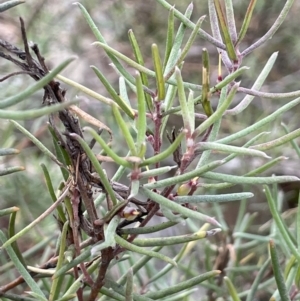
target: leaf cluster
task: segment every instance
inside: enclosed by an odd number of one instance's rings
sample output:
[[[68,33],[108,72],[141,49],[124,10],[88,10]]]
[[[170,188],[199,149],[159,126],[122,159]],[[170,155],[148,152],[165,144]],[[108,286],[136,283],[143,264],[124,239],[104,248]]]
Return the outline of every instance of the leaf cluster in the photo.
[[[7,273],[14,267],[20,275],[18,280],[0,286],[0,296],[9,300],[101,300],[189,300],[198,286],[206,288],[200,300],[218,300],[224,296],[223,283],[231,300],[252,300],[260,289],[267,291],[273,300],[297,300],[299,291],[299,238],[300,210],[297,210],[295,219],[289,226],[280,213],[282,198],[276,184],[300,180],[292,175],[264,175],[273,167],[287,158],[282,155],[272,158],[274,148],[290,143],[299,157],[300,151],[294,140],[300,136],[299,128],[291,132],[283,123],[285,134],[269,141],[263,127],[271,124],[284,113],[290,111],[300,103],[300,92],[268,93],[260,91],[276,60],[278,53],[273,53],[262,68],[251,88],[243,87],[238,78],[250,69],[243,65],[244,58],[269,41],[286,18],[293,4],[293,0],[287,0],[275,22],[265,35],[244,50],[241,43],[246,36],[254,11],[256,0],[250,1],[240,30],[236,28],[232,0],[208,0],[211,35],[201,28],[204,17],[200,17],[196,23],[191,22],[193,3],[182,13],[164,0],[156,1],[169,11],[163,57],[157,43],[151,46],[153,68],[147,67],[138,41],[132,29],[128,33],[133,59],[110,46],[84,6],[76,3],[96,39],[92,47],[97,47],[106,54],[119,77],[119,85],[116,90],[101,70],[95,66],[91,68],[110,96],[102,95],[75,81],[60,74],[75,58],[68,59],[52,70],[48,68],[37,44],[29,46],[24,23],[20,17],[21,30],[24,49],[19,48],[6,41],[0,40],[0,56],[17,66],[21,71],[10,74],[3,79],[21,74],[30,75],[36,82],[25,90],[0,102],[0,118],[9,119],[11,124],[25,136],[61,171],[52,175],[45,163],[40,166],[53,204],[19,232],[14,231],[18,207],[0,209],[0,216],[9,215],[8,232],[0,230],[1,252],[6,252],[10,259],[0,270]],[[38,267],[28,264],[28,258],[34,253],[46,247],[48,238],[25,252],[21,252],[17,242],[54,212],[60,235],[55,235],[56,248],[51,250],[51,259],[44,260]],[[182,74],[184,60],[198,36],[211,43],[220,54],[217,83],[211,84],[212,67],[208,49],[202,49],[202,84],[184,81]],[[255,96],[271,99],[293,99],[262,118],[231,134],[222,131],[222,121],[237,115],[244,115]],[[252,234],[248,232],[256,216],[247,212],[247,200],[254,196],[252,189],[256,185],[262,185],[272,218],[271,225],[267,225],[268,235]],[[61,88],[61,83],[74,87],[83,93],[109,107],[114,118],[112,124],[105,124],[101,116],[95,117],[75,106],[73,101],[66,101],[66,91]],[[17,121],[35,118],[48,115],[48,129],[54,148],[49,148]],[[245,158],[259,157],[262,163],[257,169],[249,164],[247,173],[231,174],[220,169],[240,157]],[[43,108],[24,111],[8,110],[42,88],[44,89]],[[237,219],[233,231],[229,231],[220,202],[240,201]],[[198,259],[192,249],[202,250],[204,270],[200,275],[192,264]],[[167,130],[169,117],[174,114],[182,120],[183,128]],[[31,288],[23,297],[7,292],[24,282]],[[239,276],[251,272],[250,289],[238,288]],[[125,156],[120,155],[116,149],[116,126],[124,141]],[[184,224],[190,233],[182,235],[166,234],[166,229],[179,229]],[[237,186],[240,191],[233,193],[219,193],[220,189]],[[22,169],[22,167],[11,167],[0,172],[2,176]],[[0,155],[18,154],[14,148],[3,148]],[[116,172],[110,177],[105,169],[111,164],[116,167]],[[232,104],[237,95],[244,95],[238,105]],[[284,252],[284,273],[278,253]],[[9,1],[5,4],[7,8],[23,1]],[[207,212],[207,203],[212,203],[212,215]],[[216,108],[211,102],[212,97],[219,99]],[[163,268],[157,268],[152,262],[164,263]],[[171,269],[176,276],[168,282]],[[128,65],[136,71],[133,76],[128,70]],[[263,252],[255,257],[256,248]],[[176,31],[175,25],[178,19],[180,24]],[[62,183],[55,187],[58,178]],[[82,128],[82,122],[90,125]],[[244,137],[250,137],[245,144]],[[126,175],[127,185],[123,180]]]

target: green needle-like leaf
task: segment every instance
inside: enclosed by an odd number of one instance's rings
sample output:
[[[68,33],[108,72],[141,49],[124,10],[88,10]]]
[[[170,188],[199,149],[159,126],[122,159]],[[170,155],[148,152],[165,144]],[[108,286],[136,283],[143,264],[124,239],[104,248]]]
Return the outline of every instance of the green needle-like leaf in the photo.
[[[240,31],[238,37],[238,41],[237,39],[236,45],[237,45],[242,41],[245,36],[249,26],[252,16],[253,11],[256,4],[257,0],[250,0],[250,2],[248,6],[244,20]]]
[[[226,276],[223,278],[225,283],[227,287],[227,289],[233,301],[241,301],[241,300],[238,295],[236,289],[230,279]]]
[[[52,278],[55,279],[59,277],[64,274],[71,269],[76,266],[88,259],[91,255],[91,250],[89,249],[85,249],[80,255],[75,258],[70,262],[58,269],[56,269],[55,273]]]
[[[142,186],[149,189],[157,189],[163,187],[180,183],[187,181],[204,174],[205,173],[207,173],[207,171],[212,170],[216,168],[225,163],[226,162],[222,160],[218,160],[202,166],[194,170],[181,175],[176,176],[161,180],[151,183],[149,183]]]
[[[285,176],[263,177],[253,177],[237,176],[225,174],[211,172],[207,172],[207,173],[202,174],[202,177],[219,181],[225,181],[230,183],[241,184],[266,184],[281,183],[285,183],[291,181],[300,181],[299,177],[291,176]]]
[[[271,261],[271,258],[268,258],[263,264],[260,269],[256,276],[256,277],[251,287],[250,292],[247,296],[247,297],[246,301],[251,301],[255,298],[255,294],[258,288],[259,284],[260,284],[267,269]]]
[[[35,92],[41,89],[45,86],[57,75],[71,63],[75,58],[74,57],[66,60],[41,79],[34,84],[18,94],[10,97],[6,100],[0,101],[0,109],[8,107],[18,103],[22,101],[27,98]],[[18,118],[13,118],[8,116],[6,118],[16,119]],[[44,115],[43,113],[42,115],[36,116],[34,117],[38,117]],[[30,117],[26,119],[30,119],[32,117]],[[2,117],[0,118],[4,118],[6,117]]]
[[[126,123],[121,115],[121,114],[118,107],[115,105],[113,105],[112,108],[114,116],[117,122],[127,144],[132,155],[135,156],[138,154],[134,141],[127,124]]]
[[[239,83],[236,83],[232,88],[224,102],[220,105],[214,113],[196,128],[193,134],[194,139],[195,138],[202,134],[204,131],[216,121],[221,118],[223,114],[229,106],[231,103],[236,93],[239,86]]]
[[[115,247],[116,243],[114,236],[116,232],[116,230],[119,224],[121,217],[117,215],[115,215],[111,220],[109,223],[108,227],[106,228],[104,232],[105,238],[105,242],[106,242],[108,246]]]
[[[164,65],[165,65],[164,71],[165,79],[169,79],[172,75],[175,69],[174,69],[177,65],[178,57],[180,53],[180,49],[181,49],[184,36],[186,30],[186,26],[182,23],[181,23],[176,34],[173,44],[171,47],[171,51],[169,55],[168,60]],[[193,11],[193,4],[191,3],[187,8],[184,16],[188,21],[191,16]],[[173,10],[175,14],[176,10],[174,7],[170,6],[170,10]]]
[[[53,202],[55,202],[57,198],[55,194],[51,179],[50,175],[47,168],[44,164],[41,164],[41,165],[44,175],[46,182],[46,184]],[[66,218],[61,205],[60,204],[57,208],[60,221],[61,221],[64,223],[66,222]]]
[[[90,133],[93,137],[100,145],[108,156],[109,156],[118,164],[125,167],[131,168],[132,166],[131,162],[130,164],[126,159],[124,159],[116,154],[106,143],[98,134],[95,130],[89,127],[84,127],[84,130]]]
[[[22,126],[20,124],[13,120],[10,120],[10,122],[14,124],[15,127],[19,130],[33,142],[43,153],[60,166],[62,166],[62,163],[58,161],[58,160],[54,154],[45,146],[41,143],[39,139],[38,139],[32,134],[28,131]]]
[[[39,109],[35,109],[22,111],[0,110],[0,119],[25,120],[29,120],[56,112],[60,111],[64,109],[73,104],[79,103],[77,102],[79,101],[70,101],[68,102],[62,103],[49,106]]]
[[[10,167],[1,169],[0,172],[0,176],[8,175],[16,172],[23,171],[25,170],[25,167],[21,166],[16,166],[14,167]]]
[[[163,75],[163,69],[162,65],[158,48],[156,44],[153,44],[152,47],[152,57],[154,65],[155,74],[156,74],[157,94],[157,101],[161,101],[165,99],[165,81]]]
[[[172,7],[169,11],[168,21],[168,25],[166,43],[164,59],[163,68],[165,70],[167,63],[169,59],[170,54],[172,50],[174,39],[174,7]]]
[[[172,265],[177,266],[176,262],[172,259],[160,253],[145,249],[146,248],[139,247],[130,243],[124,239],[119,236],[120,235],[115,234],[115,240],[118,244],[126,249],[131,251],[134,252],[146,255],[157,258],[172,264]]]
[[[128,32],[129,39],[137,62],[138,63],[143,66],[144,66],[144,60],[139,46],[134,34],[132,30],[130,29]],[[151,97],[150,96],[148,93],[144,92],[144,94],[149,111],[152,111],[153,106]],[[147,88],[149,85],[148,78],[146,74],[142,73],[141,72],[141,77],[142,85],[146,86]]]
[[[254,84],[252,85],[251,89],[255,90],[259,90],[262,86],[270,72],[275,62],[278,55],[278,52],[274,52],[271,56],[261,72],[257,77]],[[240,101],[238,105],[232,109],[228,110],[227,110],[226,114],[231,115],[236,115],[240,113],[247,108],[254,98],[256,96],[250,95],[246,95],[242,101]]]
[[[15,207],[11,207],[3,209],[0,210],[0,217],[2,216],[9,215],[13,213],[18,211],[19,209],[20,208],[13,206]]]
[[[13,155],[18,154],[21,152],[17,149],[10,148],[6,148],[4,149],[0,149],[0,156]]]
[[[222,32],[224,39],[229,58],[233,61],[237,61],[237,57],[233,43],[229,32],[228,27],[224,13],[223,13],[221,5],[219,0],[214,0],[216,10],[218,18]]]
[[[180,244],[202,239],[215,234],[221,231],[222,230],[217,228],[209,231],[200,231],[196,233],[188,235],[175,236],[169,237],[152,238],[140,239],[135,239],[132,243],[138,246],[144,247],[163,246]]]
[[[280,267],[280,263],[275,245],[274,241],[272,240],[270,240],[269,244],[269,248],[271,257],[272,265],[275,278],[278,290],[282,301],[291,301],[290,297],[285,284],[282,272]]]
[[[5,11],[11,8],[20,4],[25,3],[25,0],[12,0],[5,2],[1,4],[0,5],[0,13]]]
[[[141,153],[143,146],[145,142],[147,126],[146,111],[146,103],[145,96],[142,85],[142,79],[139,73],[137,73],[136,76],[137,97],[138,111],[138,112],[136,124],[137,132],[137,153]]]
[[[153,299],[160,300],[164,297],[170,297],[170,295],[175,294],[187,289],[198,285],[202,282],[211,278],[218,276],[221,272],[218,270],[212,270],[214,271],[207,272],[201,275],[195,277],[188,280],[183,281],[174,286],[169,287],[165,289],[159,290],[160,291],[146,293],[145,296]]]
[[[165,150],[158,154],[143,161],[140,165],[140,167],[148,165],[154,164],[163,160],[173,154],[179,145],[180,145],[181,141],[185,134],[185,131],[182,131],[176,138],[174,142]]]
[[[124,228],[119,230],[121,234],[145,234],[154,233],[171,227],[177,224],[179,222],[168,221],[163,223],[147,227],[129,228]]]
[[[166,166],[153,169],[144,171],[139,174],[139,178],[145,178],[154,177],[163,174],[167,173],[172,170],[178,167],[177,165],[175,166]]]
[[[78,135],[73,133],[69,135],[79,142],[82,147],[91,161],[92,164],[99,176],[103,185],[104,186],[106,191],[110,197],[112,201],[113,205],[115,205],[118,203],[114,192],[109,181],[106,176],[106,175],[96,157],[90,148],[84,140]]]
[[[75,4],[79,7],[86,21],[90,27],[94,35],[99,42],[107,44],[103,36],[96,25],[87,11],[83,5],[77,2]],[[115,56],[108,51],[106,51],[107,54],[110,59],[114,65],[124,77],[132,83],[134,82],[134,80],[132,76],[126,70]]]
[[[184,15],[179,11],[173,7],[174,8],[174,14],[186,27],[194,29],[195,24],[189,20],[190,15],[187,15],[187,13]],[[225,45],[221,42],[218,40],[217,40],[205,32],[204,30],[200,29],[199,31],[199,35],[204,39],[207,41],[208,41],[217,47],[223,49],[225,49]],[[172,7],[166,0],[157,0],[155,1],[161,4],[161,5],[167,9],[171,9]]]
[[[289,133],[288,134],[274,140],[261,144],[249,147],[252,149],[261,150],[263,151],[275,148],[276,147],[280,146],[297,138],[300,136],[300,129],[298,129],[294,131]]]
[[[174,198],[174,201],[178,203],[203,203],[201,202],[208,203],[212,203],[227,202],[234,201],[251,198],[255,195],[254,194],[249,192],[246,192],[242,193],[232,193],[228,194],[208,195],[202,195],[182,196],[178,196]]]
[[[147,255],[144,255],[136,262],[131,266],[134,275],[142,268],[152,259],[152,257]],[[123,285],[126,283],[127,275],[128,274],[124,274],[117,282],[118,284]],[[150,250],[154,252],[159,252],[162,248],[163,247],[155,247]],[[172,266],[174,265],[172,264],[171,264]]]
[[[226,137],[218,140],[214,142],[222,143],[226,143],[227,144],[237,139],[245,136],[256,130],[257,130],[266,124],[270,123],[272,121],[276,120],[278,116],[287,111],[291,109],[300,103],[300,97],[299,97],[288,103],[283,106],[271,114],[267,116],[259,121],[251,125],[244,129]]]
[[[212,115],[214,113],[213,112],[210,101],[210,68],[209,55],[207,49],[204,48],[202,51],[202,96],[201,101],[204,111],[208,117]]]
[[[15,224],[17,211],[11,213],[9,221],[8,232],[9,238],[13,237],[15,234]],[[13,249],[21,264],[26,268],[26,264],[21,252],[16,241],[12,243],[11,246]]]
[[[125,55],[114,49],[106,44],[98,42],[96,42],[92,44],[95,45],[99,45],[105,50],[111,53],[122,60],[130,66],[134,68],[138,71],[144,73],[149,76],[155,78],[156,76],[155,72],[139,64]],[[63,77],[64,76],[58,75],[57,78],[63,81],[81,89],[83,91],[84,91],[90,95],[104,102],[105,102],[106,98],[83,86]],[[184,82],[184,86],[193,90],[201,90],[201,86],[188,83]],[[171,78],[166,81],[166,82],[173,85],[176,85],[176,81]],[[131,80],[130,83],[134,83],[134,80]]]
[[[181,75],[180,69],[176,67],[175,70],[175,76],[177,83],[178,93],[178,97],[181,109],[182,116],[184,127],[187,131],[187,135],[189,136],[191,135],[192,125],[191,125],[194,121],[194,116],[192,120],[191,121],[191,117],[189,113],[188,106],[184,89],[183,82]]]
[[[126,102],[124,102],[118,94],[110,84],[106,78],[98,68],[94,66],[91,66],[91,68],[95,73],[105,87],[107,91],[108,91],[112,98],[119,106],[129,117],[133,119],[134,117],[134,113],[131,108],[130,108]]]
[[[8,245],[6,248],[8,254],[10,258],[13,262],[16,268],[30,288],[35,293],[45,301],[47,301],[46,297],[35,281],[21,262],[15,253],[11,245]],[[0,229],[0,239],[3,245],[7,240],[3,232]]]
[[[205,16],[203,17],[201,17],[197,22],[189,38],[181,52],[179,57],[176,61],[174,67],[164,76],[165,80],[167,80],[172,76],[174,72],[176,67],[178,67],[183,63],[185,58],[194,42],[197,36],[199,30],[205,18]]]
[[[249,70],[249,67],[245,66],[244,66],[231,73],[224,78],[223,80],[212,87],[211,87],[210,91],[211,93],[215,93],[215,92],[220,90],[224,87],[226,86],[233,81],[239,76],[243,74],[245,71]]]
[[[64,223],[60,240],[60,244],[58,260],[56,266],[56,271],[57,271],[62,267],[64,259],[64,254],[66,246],[67,231],[71,229],[69,227],[69,223],[68,221]],[[64,280],[61,276],[54,279],[53,280],[52,285],[50,290],[49,301],[57,300],[59,296],[62,282]]]
[[[179,212],[182,216],[192,218],[206,222],[216,226],[221,227],[221,225],[213,218],[197,211],[194,211],[177,204],[177,203],[171,201],[163,196],[148,189],[143,187],[142,186],[139,190],[143,192],[145,196],[151,199],[161,205],[175,212]]]
[[[56,155],[59,162],[62,162],[64,166],[61,166],[60,169],[62,174],[65,181],[67,181],[67,180],[69,176],[69,172],[66,168],[66,166],[70,166],[72,165],[70,156],[67,152],[61,145],[61,144],[58,139],[54,130],[50,124],[48,125],[48,129],[52,137],[53,143],[55,150]]]
[[[280,234],[290,250],[293,255],[297,258],[298,262],[300,262],[300,255],[294,243],[291,239],[287,229],[277,209],[277,207],[275,201],[272,196],[271,192],[268,186],[264,184],[264,190],[272,216],[278,229],[280,233]],[[272,262],[273,264],[273,260],[272,258]]]
[[[133,282],[133,271],[131,267],[128,271],[127,275],[126,290],[125,301],[133,301],[133,287],[134,289]]]
[[[300,158],[300,149],[296,141],[293,140],[291,141],[290,142],[292,146],[296,152],[298,157]],[[290,133],[289,132],[289,130],[287,126],[285,125],[287,124],[281,123],[281,125],[283,128],[286,134]]]
[[[268,155],[261,151],[259,150],[265,150],[270,148],[261,148],[260,145],[251,147],[249,148],[239,147],[211,142],[201,142],[197,144],[197,149],[204,150],[215,150],[228,153],[234,153],[238,154],[256,156],[266,158],[270,158]],[[256,150],[255,151],[255,152],[252,151]]]

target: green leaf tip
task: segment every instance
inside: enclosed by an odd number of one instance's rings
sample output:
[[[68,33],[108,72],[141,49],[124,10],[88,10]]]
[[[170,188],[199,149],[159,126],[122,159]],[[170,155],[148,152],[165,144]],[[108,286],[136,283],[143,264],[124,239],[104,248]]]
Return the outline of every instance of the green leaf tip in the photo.
[[[5,2],[1,4],[0,5],[0,13],[5,11],[11,8],[20,4],[25,3],[25,0],[13,0]]]

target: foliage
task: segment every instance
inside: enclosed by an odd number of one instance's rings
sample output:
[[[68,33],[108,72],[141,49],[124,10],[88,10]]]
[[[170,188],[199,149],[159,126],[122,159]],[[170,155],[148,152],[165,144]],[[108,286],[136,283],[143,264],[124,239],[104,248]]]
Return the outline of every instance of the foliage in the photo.
[[[6,52],[0,52],[0,56],[18,66],[22,71],[12,73],[2,79],[22,74],[31,76],[36,82],[25,90],[1,101],[0,118],[10,119],[10,123],[37,147],[47,163],[41,165],[46,185],[53,203],[36,218],[16,233],[15,229],[18,207],[0,209],[0,216],[10,216],[7,231],[0,230],[1,253],[6,252],[10,260],[0,267],[1,273],[9,275],[0,280],[12,279],[15,269],[21,275],[15,280],[0,286],[0,295],[5,300],[134,300],[190,300],[194,298],[204,300],[253,300],[260,291],[273,300],[299,300],[299,279],[300,209],[290,225],[282,216],[282,196],[276,185],[300,180],[294,175],[270,175],[269,170],[287,158],[273,149],[289,143],[299,156],[300,152],[295,140],[300,136],[299,128],[291,131],[283,124],[285,134],[270,138],[264,130],[266,125],[271,125],[284,113],[292,111],[300,102],[300,92],[272,93],[260,91],[277,58],[276,52],[269,57],[251,88],[244,87],[238,79],[250,70],[243,64],[244,58],[269,41],[286,18],[294,1],[287,0],[274,24],[261,38],[244,49],[242,45],[255,12],[255,0],[250,1],[239,30],[236,25],[232,1],[208,0],[209,18],[212,36],[202,29],[204,16],[192,23],[193,4],[189,5],[184,14],[164,0],[156,0],[169,12],[165,46],[151,45],[153,69],[147,67],[140,45],[145,41],[138,41],[132,29],[128,35],[134,59],[109,45],[86,9],[81,3],[76,4],[96,38],[95,46],[104,50],[119,78],[119,87],[115,89],[104,72],[94,65],[90,67],[108,92],[108,97],[60,74],[75,58],[69,58],[50,72],[38,46],[28,44],[24,21],[20,18],[24,50],[0,39],[1,46]],[[217,83],[211,84],[212,65],[208,48],[202,49],[202,85],[183,80],[182,71],[187,54],[199,36],[217,48],[220,55]],[[255,118],[243,128],[228,134],[223,123],[240,115],[249,120],[247,110],[255,96],[268,99],[293,99],[269,113],[261,112],[261,117]],[[272,218],[272,222],[264,226],[267,235],[248,233],[256,215],[247,211],[247,200],[254,196],[254,187],[262,185]],[[74,101],[66,101],[66,91],[61,88],[60,81],[72,87],[107,106],[113,114],[113,120],[108,120],[97,111],[97,118],[74,105]],[[33,233],[35,227],[41,226],[54,211],[59,234],[48,232],[44,239],[25,251],[17,245],[21,240]],[[27,130],[18,120],[30,120],[44,115],[48,116],[49,139],[54,143],[50,146]],[[6,108],[19,104],[31,95],[44,88],[43,109],[10,110]],[[238,213],[232,232],[225,220],[222,203],[239,201]],[[248,165],[245,174],[230,173],[229,164],[247,156]],[[169,118],[172,114],[182,120],[182,128],[169,130]],[[43,253],[43,262],[36,267],[35,252]],[[5,147],[0,155],[16,154],[17,150]],[[238,187],[236,192],[222,193],[218,191],[234,186]],[[260,159],[260,167],[252,167],[253,157]],[[56,247],[45,248],[49,241],[56,239]],[[236,104],[234,99],[241,95],[246,95]],[[195,288],[205,288],[195,295]],[[176,31],[174,23],[178,20],[180,24]],[[211,103],[214,98],[218,101],[216,107]],[[135,70],[134,76],[129,71],[128,66]],[[29,289],[19,286],[25,282]]]

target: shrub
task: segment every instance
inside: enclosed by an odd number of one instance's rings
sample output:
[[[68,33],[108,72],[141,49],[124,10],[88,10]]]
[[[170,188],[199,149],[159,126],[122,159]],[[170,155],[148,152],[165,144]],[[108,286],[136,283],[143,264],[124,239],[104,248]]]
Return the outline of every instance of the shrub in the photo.
[[[18,66],[23,71],[12,73],[2,79],[21,74],[30,75],[36,82],[25,90],[0,102],[0,117],[6,119],[35,145],[49,161],[41,165],[44,178],[53,204],[20,231],[15,233],[17,207],[4,208],[0,212],[1,216],[10,215],[7,232],[0,230],[1,252],[6,251],[11,261],[1,266],[1,281],[8,281],[0,287],[0,296],[9,300],[98,300],[207,300],[240,299],[253,300],[261,291],[272,300],[297,300],[299,285],[299,210],[291,224],[281,216],[282,195],[277,189],[277,184],[300,180],[295,176],[267,174],[270,169],[287,158],[272,150],[289,142],[299,156],[299,149],[295,141],[300,134],[299,129],[290,132],[286,125],[282,124],[285,134],[269,138],[263,127],[273,124],[283,113],[290,111],[300,103],[299,91],[287,93],[268,93],[260,91],[277,58],[277,52],[271,55],[251,88],[242,87],[239,79],[250,70],[243,63],[243,59],[271,38],[285,19],[293,3],[288,0],[270,30],[258,40],[245,49],[240,49],[251,20],[256,0],[250,1],[238,34],[236,28],[232,1],[225,1],[224,8],[219,0],[208,0],[212,36],[201,29],[204,16],[194,23],[190,19],[194,7],[191,3],[184,14],[163,0],[156,1],[169,11],[164,56],[156,44],[151,45],[153,70],[145,65],[140,45],[146,41],[137,41],[132,29],[128,34],[134,59],[109,46],[98,28],[83,5],[77,5],[96,38],[95,44],[105,51],[119,77],[119,86],[116,90],[97,66],[90,66],[109,94],[109,98],[59,74],[74,58],[67,59],[50,72],[38,46],[28,44],[24,21],[20,18],[24,50],[2,39],[0,44],[7,52],[0,52],[0,56]],[[210,80],[212,69],[207,48],[202,49],[202,85],[184,81],[181,73],[185,58],[198,36],[209,42],[219,50],[218,81],[212,85]],[[253,197],[253,186],[262,185],[273,221],[264,227],[268,233],[263,236],[259,231],[248,233],[255,216],[247,209],[247,200]],[[66,102],[66,91],[61,88],[61,82],[75,88],[109,107],[113,115],[113,121],[97,112],[93,116],[76,106],[74,101]],[[282,106],[263,116],[250,118],[247,109],[255,96],[272,99],[293,98]],[[45,115],[49,116],[48,129],[53,146],[36,137],[16,120],[30,120]],[[5,108],[16,105],[43,87],[43,108],[21,111],[10,111]],[[221,203],[239,201],[239,207],[233,229],[227,224]],[[242,115],[245,121],[252,120],[243,128],[229,132],[221,121],[233,120],[235,115]],[[44,230],[44,219],[54,213],[59,234]],[[239,164],[246,157],[247,173],[230,172],[229,163]],[[25,251],[16,242],[31,235],[33,246]],[[181,120],[182,128],[170,128],[168,118],[174,114]],[[46,237],[40,242],[33,238],[33,228],[39,225]],[[5,147],[0,155],[17,154],[16,150]],[[223,194],[219,190],[236,186],[238,191]],[[24,169],[3,169],[1,176]],[[56,239],[56,247],[46,247],[50,239]],[[16,269],[20,275],[15,281],[9,281],[14,275]],[[23,1],[10,1],[2,5],[14,5]],[[253,167],[254,157],[259,159],[259,166]],[[233,102],[237,95],[246,95],[237,102]],[[176,32],[174,23],[178,18],[180,25]],[[126,65],[136,70],[132,76]],[[25,281],[30,290],[20,288]],[[217,100],[217,106],[212,105],[212,98]],[[40,254],[42,262],[37,259],[36,252]],[[185,39],[189,27],[192,31]]]

